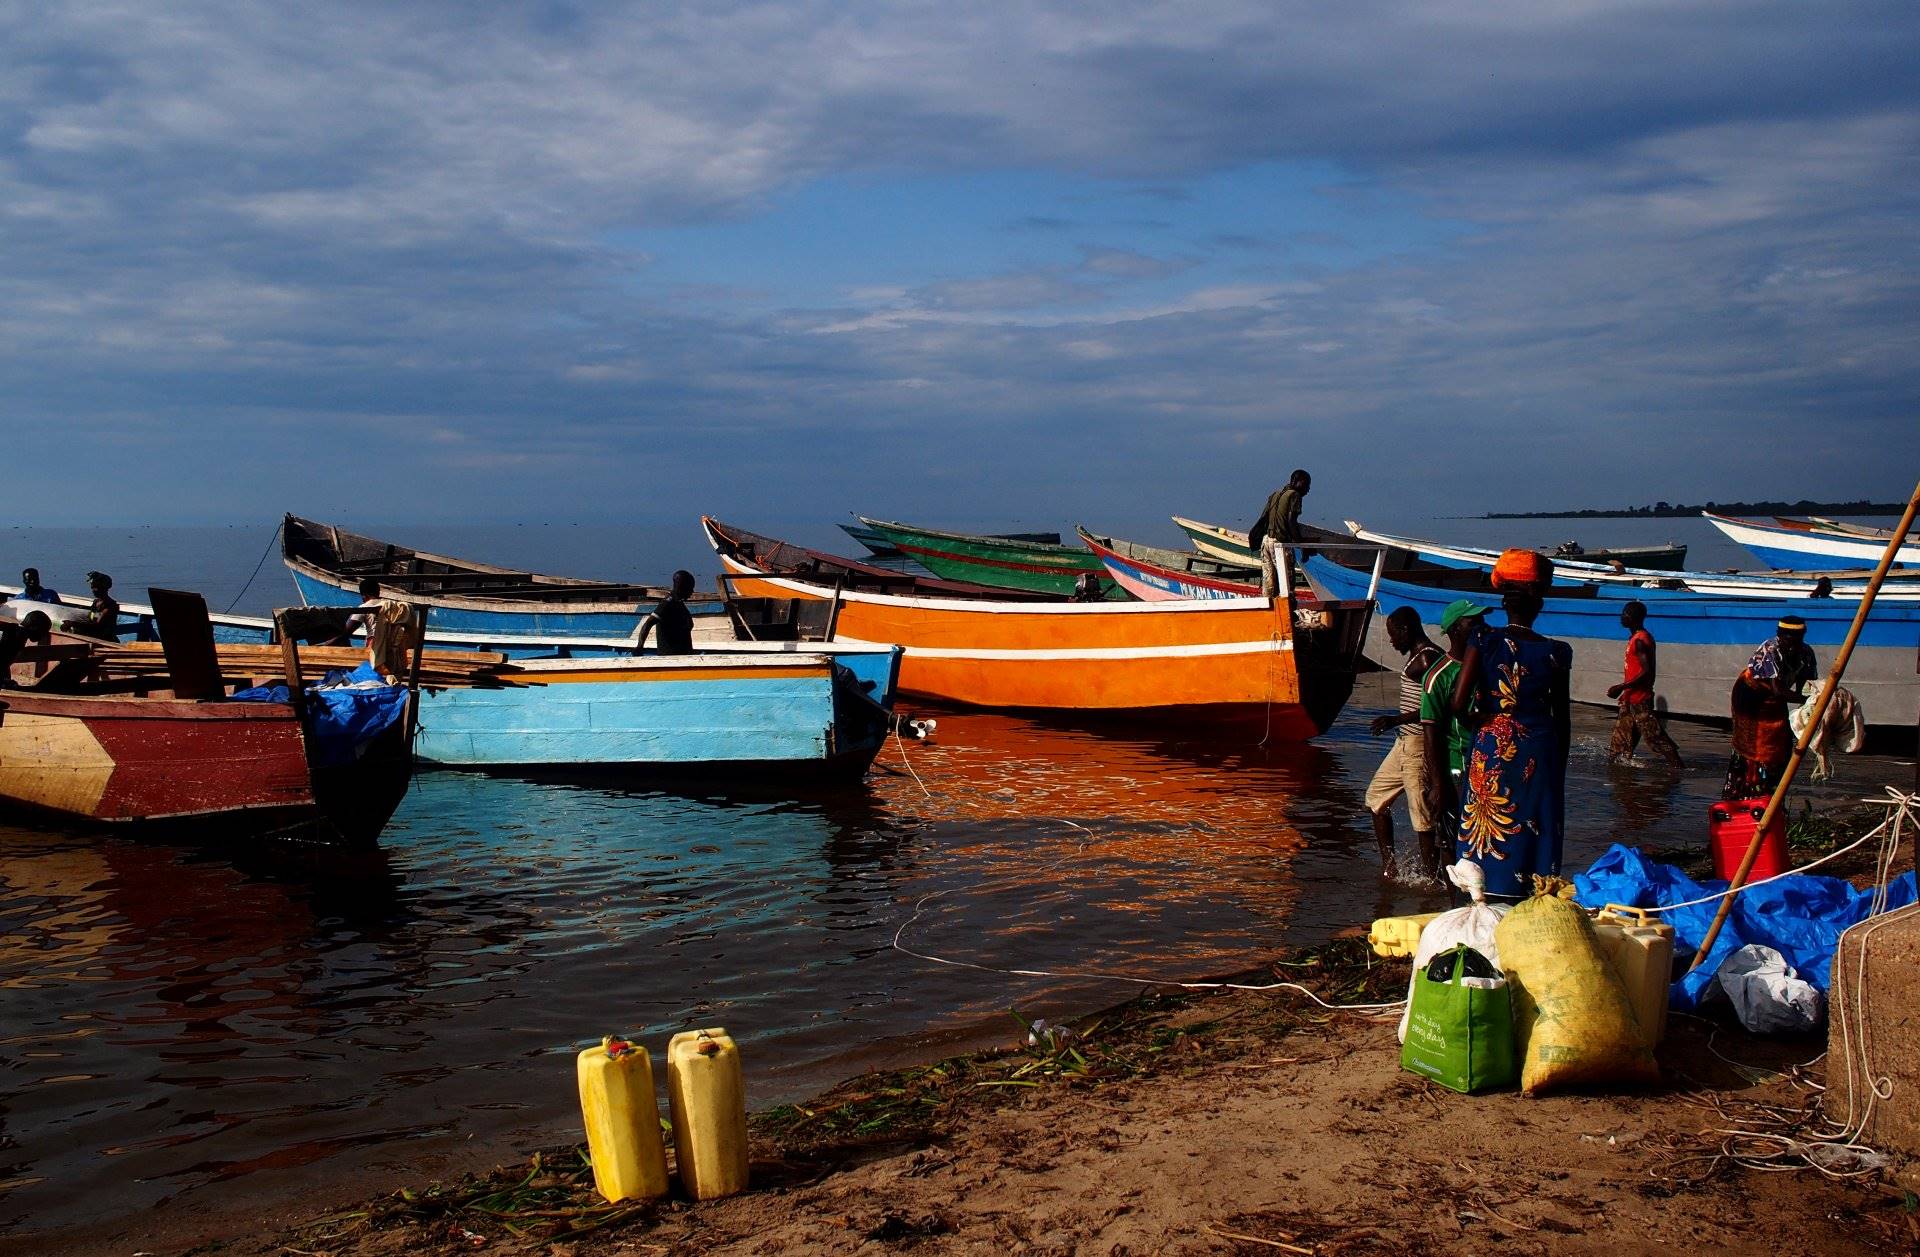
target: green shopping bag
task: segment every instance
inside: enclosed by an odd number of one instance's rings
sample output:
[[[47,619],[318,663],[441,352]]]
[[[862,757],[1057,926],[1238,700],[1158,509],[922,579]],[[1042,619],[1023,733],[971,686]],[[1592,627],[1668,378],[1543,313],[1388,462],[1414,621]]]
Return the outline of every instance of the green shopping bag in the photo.
[[[1510,995],[1504,978],[1481,954],[1464,943],[1437,956],[1416,976],[1402,1055],[1402,1067],[1462,1093],[1515,1085],[1517,1079]]]

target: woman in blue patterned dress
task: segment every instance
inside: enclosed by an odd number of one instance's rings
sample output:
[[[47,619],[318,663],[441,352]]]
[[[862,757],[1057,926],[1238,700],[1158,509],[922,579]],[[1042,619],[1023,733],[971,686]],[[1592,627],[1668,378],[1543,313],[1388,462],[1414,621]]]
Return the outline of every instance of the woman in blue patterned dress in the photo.
[[[1507,551],[1495,567],[1493,581],[1508,619],[1504,628],[1486,628],[1468,648],[1454,694],[1455,711],[1474,731],[1468,754],[1456,854],[1482,867],[1489,898],[1520,899],[1532,894],[1532,876],[1559,873],[1564,835],[1566,762],[1569,749],[1571,646],[1536,633],[1531,626],[1543,607],[1542,594],[1551,584],[1552,564],[1542,556],[1526,551]]]

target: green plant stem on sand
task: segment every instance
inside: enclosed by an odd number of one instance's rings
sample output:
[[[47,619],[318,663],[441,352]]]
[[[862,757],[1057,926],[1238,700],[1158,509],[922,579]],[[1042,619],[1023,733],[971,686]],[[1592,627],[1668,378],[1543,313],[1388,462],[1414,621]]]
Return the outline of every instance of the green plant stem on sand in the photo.
[[[1323,1025],[1336,1016],[1295,993],[1243,1007],[1229,1017],[1209,1008],[1206,992],[1152,991],[1100,1013],[1065,1023],[1066,1035],[1043,1035],[1033,1047],[981,1051],[852,1080],[805,1104],[787,1104],[756,1115],[749,1122],[756,1185],[781,1185],[816,1179],[876,1148],[930,1141],[944,1128],[983,1110],[1022,1102],[1035,1089],[1066,1088],[1092,1092],[1117,1083],[1208,1069],[1300,1027]],[[503,1240],[559,1242],[645,1224],[665,1210],[688,1207],[679,1201],[608,1203],[598,1196],[584,1145],[542,1150],[524,1164],[417,1189],[405,1189],[353,1210],[332,1213],[295,1229],[282,1249],[352,1253],[359,1241],[394,1232],[412,1232],[408,1252],[469,1249]],[[1281,963],[1235,980],[1299,982],[1330,1003],[1375,1003],[1403,995],[1405,970],[1381,964],[1359,939],[1294,952]],[[1012,1017],[1023,1040],[1034,1027],[1016,1011]]]

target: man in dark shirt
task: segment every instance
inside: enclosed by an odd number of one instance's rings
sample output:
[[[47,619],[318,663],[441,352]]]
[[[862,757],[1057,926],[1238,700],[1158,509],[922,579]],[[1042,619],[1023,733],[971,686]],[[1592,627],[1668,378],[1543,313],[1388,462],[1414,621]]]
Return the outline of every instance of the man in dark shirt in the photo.
[[[1303,499],[1310,490],[1311,476],[1303,469],[1294,469],[1287,485],[1271,494],[1259,518],[1249,531],[1249,546],[1256,554],[1260,553],[1263,540],[1270,538],[1281,543],[1291,544],[1300,542],[1299,518]]]
[[[643,653],[648,634],[658,627],[656,653],[662,655],[683,655],[693,653],[692,638],[692,615],[685,601],[694,589],[694,577],[687,570],[678,570],[673,573],[670,594],[642,622],[635,644],[635,654]]]
[[[15,688],[10,669],[28,643],[43,645],[50,641],[52,622],[44,612],[34,611],[29,613],[18,623],[0,623],[0,688]]]
[[[41,583],[40,575],[37,568],[28,567],[22,571],[22,589],[17,597],[22,600],[59,604],[60,596],[57,591],[44,587]]]
[[[93,571],[87,573],[88,586],[93,598],[86,617],[66,621],[62,627],[67,631],[108,641],[119,641],[117,622],[120,611],[119,605],[110,592],[113,583],[111,577],[101,572]]]

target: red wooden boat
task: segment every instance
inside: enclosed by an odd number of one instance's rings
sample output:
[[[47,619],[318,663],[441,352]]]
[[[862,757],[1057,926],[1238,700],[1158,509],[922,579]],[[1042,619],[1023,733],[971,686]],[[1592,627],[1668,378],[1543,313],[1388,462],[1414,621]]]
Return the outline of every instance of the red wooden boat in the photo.
[[[402,727],[394,727],[353,764],[311,767],[305,727],[289,703],[192,701],[160,696],[54,695],[14,691],[0,694],[0,800],[25,808],[91,822],[119,825],[198,821],[259,833],[282,832],[319,841],[361,843],[375,837],[406,789],[408,760]]]
[[[168,640],[168,664],[181,675],[103,678],[82,659],[68,659],[31,689],[0,689],[0,805],[79,821],[127,828],[184,827],[198,836],[269,835],[349,845],[370,843],[406,792],[411,760],[405,720],[393,722],[344,756],[323,752],[296,702],[235,700],[222,685],[209,629],[204,645],[206,666],[183,671],[174,663],[177,635]]]

